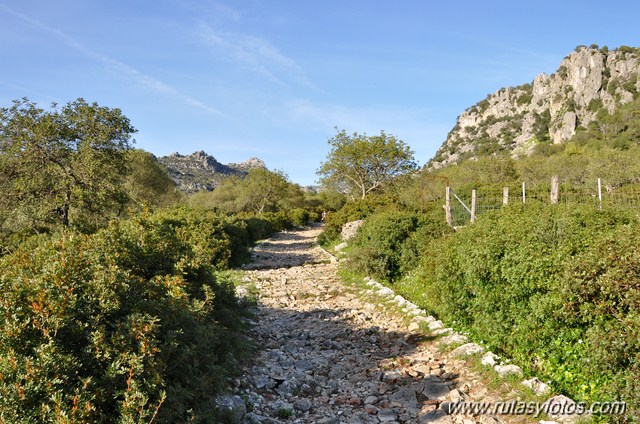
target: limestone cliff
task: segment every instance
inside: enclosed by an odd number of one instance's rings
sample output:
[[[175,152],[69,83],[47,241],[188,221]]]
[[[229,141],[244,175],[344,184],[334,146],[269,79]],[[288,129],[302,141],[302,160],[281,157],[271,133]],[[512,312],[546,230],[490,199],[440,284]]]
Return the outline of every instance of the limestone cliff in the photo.
[[[223,165],[214,158],[203,151],[197,151],[190,155],[182,155],[178,153],[173,153],[170,155],[158,158],[159,162],[163,164],[167,169],[170,176],[176,183],[179,189],[187,193],[191,193],[203,190],[211,191],[219,184],[221,180],[229,176],[237,176],[244,177],[252,168],[264,168],[266,167],[263,161],[256,158],[252,158],[239,164],[233,164]]]
[[[437,168],[471,158],[507,151],[514,157],[529,154],[538,142],[561,143],[570,139],[575,133],[578,126],[586,126],[596,118],[603,109],[612,112],[621,105],[633,100],[640,91],[640,49],[623,47],[610,51],[605,47],[601,48],[580,46],[562,61],[556,72],[550,75],[540,74],[530,83],[515,87],[504,87],[463,112],[442,146],[427,166]]]

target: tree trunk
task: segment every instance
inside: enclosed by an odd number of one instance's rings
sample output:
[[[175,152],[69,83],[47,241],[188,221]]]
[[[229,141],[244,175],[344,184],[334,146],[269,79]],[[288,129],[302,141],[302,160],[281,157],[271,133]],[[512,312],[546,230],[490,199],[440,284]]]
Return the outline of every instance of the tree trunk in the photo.
[[[71,198],[71,194],[69,190],[65,193],[65,202],[62,206],[61,209],[61,222],[64,227],[69,227],[69,213]]]

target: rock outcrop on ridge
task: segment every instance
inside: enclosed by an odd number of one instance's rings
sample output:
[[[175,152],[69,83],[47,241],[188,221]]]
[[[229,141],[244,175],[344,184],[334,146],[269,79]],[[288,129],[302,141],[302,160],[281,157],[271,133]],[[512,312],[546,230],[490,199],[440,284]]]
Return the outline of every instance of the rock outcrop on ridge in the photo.
[[[261,160],[257,158],[252,158],[244,162],[237,164],[230,164],[224,165],[217,161],[213,156],[209,155],[203,151],[198,151],[188,155],[182,155],[176,152],[166,156],[158,158],[158,161],[166,167],[170,176],[175,181],[177,188],[186,193],[191,193],[203,190],[211,191],[225,178],[229,176],[234,176],[244,177],[251,169],[258,168],[266,168],[265,163]]]
[[[560,143],[567,141],[574,135],[579,126],[586,127],[595,120],[602,111],[612,112],[622,105],[635,99],[640,91],[640,48],[623,47],[610,51],[606,48],[580,46],[563,60],[555,73],[548,75],[543,73],[537,76],[533,82],[515,87],[502,88],[462,113],[445,141],[428,166],[435,169],[470,158],[486,156],[499,152],[507,151],[514,157],[529,154],[536,144],[543,142]]]

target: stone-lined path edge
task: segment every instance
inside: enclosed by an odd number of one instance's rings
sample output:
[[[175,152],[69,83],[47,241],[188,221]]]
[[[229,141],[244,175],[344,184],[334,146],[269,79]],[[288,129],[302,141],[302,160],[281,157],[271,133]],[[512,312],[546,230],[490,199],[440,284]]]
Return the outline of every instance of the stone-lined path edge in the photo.
[[[236,383],[234,403],[243,402],[247,409],[236,414],[237,422],[248,423],[458,423],[462,424],[481,423],[538,422],[540,417],[510,414],[449,414],[451,405],[460,402],[481,402],[492,403],[523,400],[521,391],[512,391],[504,400],[496,390],[490,390],[480,376],[469,368],[468,357],[482,354],[482,363],[501,374],[522,373],[517,367],[499,362],[499,358],[476,344],[468,343],[465,336],[457,333],[378,282],[367,279],[365,289],[344,284],[337,275],[337,260],[314,242],[322,228],[316,227],[280,233],[256,247],[252,254],[252,262],[245,267],[244,282],[258,290],[258,302],[255,320],[249,335],[257,344],[258,352]],[[544,383],[532,378],[524,382],[534,391],[546,391]],[[573,420],[573,416],[553,417],[559,421]],[[554,398],[554,402],[571,402],[569,398]]]

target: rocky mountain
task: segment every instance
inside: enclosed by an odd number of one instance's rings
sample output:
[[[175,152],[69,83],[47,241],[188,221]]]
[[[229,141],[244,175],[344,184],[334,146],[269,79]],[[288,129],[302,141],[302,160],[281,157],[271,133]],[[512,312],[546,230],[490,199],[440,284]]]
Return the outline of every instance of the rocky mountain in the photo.
[[[640,49],[624,46],[610,51],[605,47],[599,48],[595,45],[590,47],[580,46],[564,59],[555,73],[548,75],[543,73],[537,76],[533,82],[519,86],[502,88],[462,113],[435,156],[427,165],[431,168],[437,168],[471,158],[490,155],[500,152],[508,152],[514,157],[530,154],[538,143],[562,143],[572,138],[579,126],[586,127],[595,120],[603,110],[612,113],[623,104],[633,101],[640,91]]]
[[[166,167],[170,176],[176,183],[179,189],[184,192],[189,193],[204,190],[211,191],[225,178],[229,176],[235,176],[244,177],[251,169],[258,168],[266,168],[265,164],[261,159],[253,158],[238,164],[222,164],[213,157],[202,151],[198,151],[188,155],[182,155],[176,152],[166,156],[158,158],[158,161]]]

